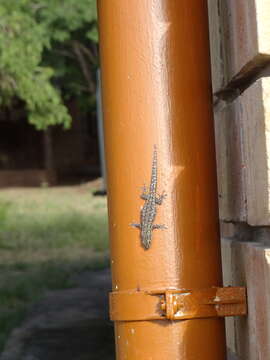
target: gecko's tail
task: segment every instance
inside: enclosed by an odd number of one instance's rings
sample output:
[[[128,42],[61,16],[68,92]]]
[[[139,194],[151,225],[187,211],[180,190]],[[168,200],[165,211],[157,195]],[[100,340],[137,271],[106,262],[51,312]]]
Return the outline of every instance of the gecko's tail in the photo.
[[[155,163],[156,165],[157,161],[157,146],[158,145],[154,144],[153,159],[153,163]]]

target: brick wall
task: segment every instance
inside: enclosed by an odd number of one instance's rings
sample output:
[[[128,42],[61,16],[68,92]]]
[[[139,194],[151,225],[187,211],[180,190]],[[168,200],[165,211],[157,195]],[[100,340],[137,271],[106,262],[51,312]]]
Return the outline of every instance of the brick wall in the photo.
[[[270,360],[270,77],[270,0],[208,0],[213,87],[219,196],[219,205],[221,225],[224,280],[225,285],[243,285],[247,286],[249,314],[247,318],[235,318],[227,320],[227,343],[231,356],[243,360]]]

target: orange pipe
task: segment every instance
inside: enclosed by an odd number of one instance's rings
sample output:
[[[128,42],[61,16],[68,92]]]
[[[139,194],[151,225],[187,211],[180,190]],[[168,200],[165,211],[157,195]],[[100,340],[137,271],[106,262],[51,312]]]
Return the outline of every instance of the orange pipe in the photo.
[[[206,0],[98,0],[105,126],[105,137],[108,181],[111,257],[113,292],[124,292],[157,291],[161,289],[201,289],[221,285],[221,272],[213,123],[212,115],[210,67],[208,35],[207,4]],[[192,360],[225,360],[225,339],[223,319],[209,318],[178,321],[165,320],[125,321],[115,321],[117,359]],[[166,192],[167,196],[162,205],[157,205],[156,224],[165,224],[167,228],[154,230],[150,249],[146,250],[141,243],[139,230],[129,225],[140,221],[140,208],[145,202],[140,197],[142,184],[149,186],[154,145],[157,149],[157,189],[159,193]]]

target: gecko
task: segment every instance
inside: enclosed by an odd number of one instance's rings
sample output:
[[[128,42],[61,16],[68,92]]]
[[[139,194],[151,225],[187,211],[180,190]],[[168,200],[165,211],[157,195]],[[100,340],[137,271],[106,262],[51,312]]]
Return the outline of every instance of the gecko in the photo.
[[[147,250],[150,248],[152,240],[152,231],[156,229],[164,229],[168,228],[164,225],[153,224],[157,213],[157,205],[161,205],[166,195],[164,192],[158,196],[157,193],[157,147],[158,146],[154,145],[154,150],[153,155],[151,176],[150,185],[148,190],[144,184],[143,191],[141,197],[145,202],[141,210],[140,217],[140,224],[133,223],[130,225],[139,229],[140,229],[140,235],[142,246]]]

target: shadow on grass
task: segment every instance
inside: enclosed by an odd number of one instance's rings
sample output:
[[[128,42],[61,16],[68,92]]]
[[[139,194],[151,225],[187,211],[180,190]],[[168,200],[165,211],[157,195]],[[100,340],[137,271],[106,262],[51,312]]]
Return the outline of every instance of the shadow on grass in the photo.
[[[66,289],[77,287],[72,280],[76,275],[86,271],[95,271],[109,267],[108,255],[91,253],[72,261],[63,258],[38,262],[38,255],[42,258],[42,254],[34,254],[36,257],[34,262],[29,261],[30,259],[23,261],[23,259],[16,263],[12,264],[0,264],[0,351],[2,352],[4,347],[11,332],[14,328],[19,326],[25,318],[30,307],[44,296],[48,291]]]
[[[76,288],[73,278],[83,273],[108,267],[108,234],[106,198],[98,199],[71,189],[66,191],[50,189],[40,191],[32,190],[26,191],[19,189],[9,192],[2,192],[0,200],[0,351],[2,351],[13,329],[21,325],[28,313],[29,308],[45,296],[49,291]]]

